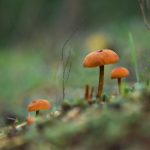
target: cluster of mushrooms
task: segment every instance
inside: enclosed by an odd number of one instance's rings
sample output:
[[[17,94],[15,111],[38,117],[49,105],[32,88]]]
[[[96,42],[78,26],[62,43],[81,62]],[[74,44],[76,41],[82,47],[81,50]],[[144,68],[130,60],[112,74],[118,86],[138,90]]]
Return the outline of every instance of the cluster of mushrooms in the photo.
[[[102,49],[104,50],[100,50],[89,53],[84,59],[83,64],[84,67],[92,68],[95,67],[99,67],[99,83],[96,97],[98,98],[96,99],[101,99],[102,91],[103,91],[104,75],[104,65],[111,64],[113,64],[119,61],[119,57],[114,51],[107,49]],[[52,108],[52,105],[47,101],[49,100],[41,99],[36,99],[38,100],[34,100],[27,106],[28,114],[29,112],[27,119],[27,123],[28,125],[32,124],[35,120],[35,118],[30,116],[30,112],[36,111],[36,116],[40,115],[39,114],[39,111],[42,110],[48,110]],[[111,79],[116,79],[118,80],[118,84],[119,94],[121,94],[121,78],[126,77],[130,74],[129,73],[128,69],[127,69],[123,67],[120,67],[113,69],[110,74]],[[85,97],[87,97],[87,99],[91,100],[93,96],[93,93],[94,87],[91,87],[91,91],[89,95],[89,88],[87,84],[86,89]]]
[[[89,53],[84,59],[83,64],[83,66],[88,68],[99,67],[99,82],[98,86],[97,95],[96,94],[97,99],[101,99],[102,91],[103,91],[104,77],[104,65],[113,64],[119,61],[119,57],[113,50],[107,49],[102,49],[104,50],[100,50]],[[118,80],[118,84],[119,94],[121,94],[121,79],[128,76],[129,74],[129,73],[128,69],[127,69],[123,67],[120,67],[113,69],[110,74],[111,79],[116,79]]]

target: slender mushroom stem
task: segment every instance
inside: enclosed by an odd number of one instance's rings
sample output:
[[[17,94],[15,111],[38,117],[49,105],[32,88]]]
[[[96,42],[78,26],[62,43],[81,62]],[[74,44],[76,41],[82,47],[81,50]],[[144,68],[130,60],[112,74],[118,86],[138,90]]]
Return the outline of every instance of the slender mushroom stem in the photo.
[[[93,96],[94,88],[92,85],[90,95],[89,94],[89,99],[92,100]]]
[[[99,82],[98,86],[97,99],[101,98],[102,93],[103,89],[104,75],[104,64],[103,66],[99,66]]]
[[[87,84],[85,87],[85,95],[84,96],[85,100],[88,100],[89,94],[89,86]]]
[[[121,93],[121,78],[118,78],[118,86],[119,96]]]
[[[39,114],[39,110],[36,111],[36,116],[40,115]]]

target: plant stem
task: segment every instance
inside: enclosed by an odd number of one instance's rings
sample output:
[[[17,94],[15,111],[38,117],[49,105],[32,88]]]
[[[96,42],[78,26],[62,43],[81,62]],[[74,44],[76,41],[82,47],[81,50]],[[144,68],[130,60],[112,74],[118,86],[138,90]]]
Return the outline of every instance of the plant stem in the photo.
[[[102,94],[103,89],[104,75],[104,64],[103,66],[99,66],[99,82],[98,86],[97,99],[100,99]]]
[[[118,78],[118,86],[119,96],[121,93],[121,78]]]

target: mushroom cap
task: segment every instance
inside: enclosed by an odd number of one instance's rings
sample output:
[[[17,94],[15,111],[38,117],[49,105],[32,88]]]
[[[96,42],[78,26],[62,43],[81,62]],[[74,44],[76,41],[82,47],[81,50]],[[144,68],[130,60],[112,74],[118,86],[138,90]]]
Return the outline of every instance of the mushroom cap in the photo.
[[[36,99],[38,100],[33,100],[27,107],[27,109],[29,112],[34,111],[43,110],[47,110],[51,108],[52,107],[50,103],[49,104],[48,100],[42,99]]]
[[[100,50],[89,53],[84,59],[83,64],[84,67],[93,67],[102,66],[108,64],[112,64],[116,63],[119,59],[119,56],[112,50],[106,49],[102,49],[104,50]]]
[[[110,74],[112,80],[113,79],[126,77],[130,74],[129,73],[128,69],[127,69],[123,67],[120,67],[113,69]]]

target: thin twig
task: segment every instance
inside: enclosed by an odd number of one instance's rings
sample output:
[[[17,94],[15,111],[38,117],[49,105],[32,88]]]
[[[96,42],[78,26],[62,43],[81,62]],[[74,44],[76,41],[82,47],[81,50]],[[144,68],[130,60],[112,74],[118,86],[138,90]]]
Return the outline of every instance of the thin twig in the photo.
[[[69,77],[71,71],[72,63],[70,63],[69,66],[68,72],[66,80],[68,81]]]
[[[138,0],[141,11],[143,18],[143,22],[144,20],[145,26],[146,26],[149,31],[150,29],[150,23],[149,23],[147,18],[146,15],[144,5],[144,0]]]
[[[65,74],[68,63],[68,59],[69,60],[68,58],[66,64],[65,62],[64,55],[64,51],[66,46],[68,43],[72,38],[76,32],[77,32],[78,28],[76,28],[69,37],[64,43],[62,48],[62,52],[61,57],[62,55],[62,60],[63,66],[62,64],[63,70],[62,83],[62,89],[63,95],[62,99],[64,100],[65,96]],[[70,55],[69,58],[71,55],[70,53]]]
[[[63,73],[66,73],[67,66],[69,65],[68,73],[67,74],[66,80],[68,81],[71,69],[72,64],[71,63],[70,61],[70,65],[69,62],[71,58],[71,51],[69,51],[69,57],[68,55],[67,60],[64,68],[65,72]]]
[[[64,67],[64,69],[65,71],[69,63],[69,61],[71,57],[71,52],[69,50],[69,55],[68,55],[66,63]]]
[[[81,23],[81,24],[78,25],[68,38],[64,43],[62,47],[62,51],[61,58],[63,64],[62,65],[63,72],[62,79],[62,94],[63,94],[62,98],[64,101],[65,95],[65,74],[67,66],[69,63],[69,58],[68,58],[67,57],[67,62],[65,63],[64,51],[66,46],[75,34],[80,28],[84,23],[85,25],[86,20],[85,22],[86,18],[87,17],[84,17]],[[70,64],[69,70],[67,78],[68,81],[69,75],[71,68],[72,65]],[[71,56],[71,53],[70,56],[69,57]]]

